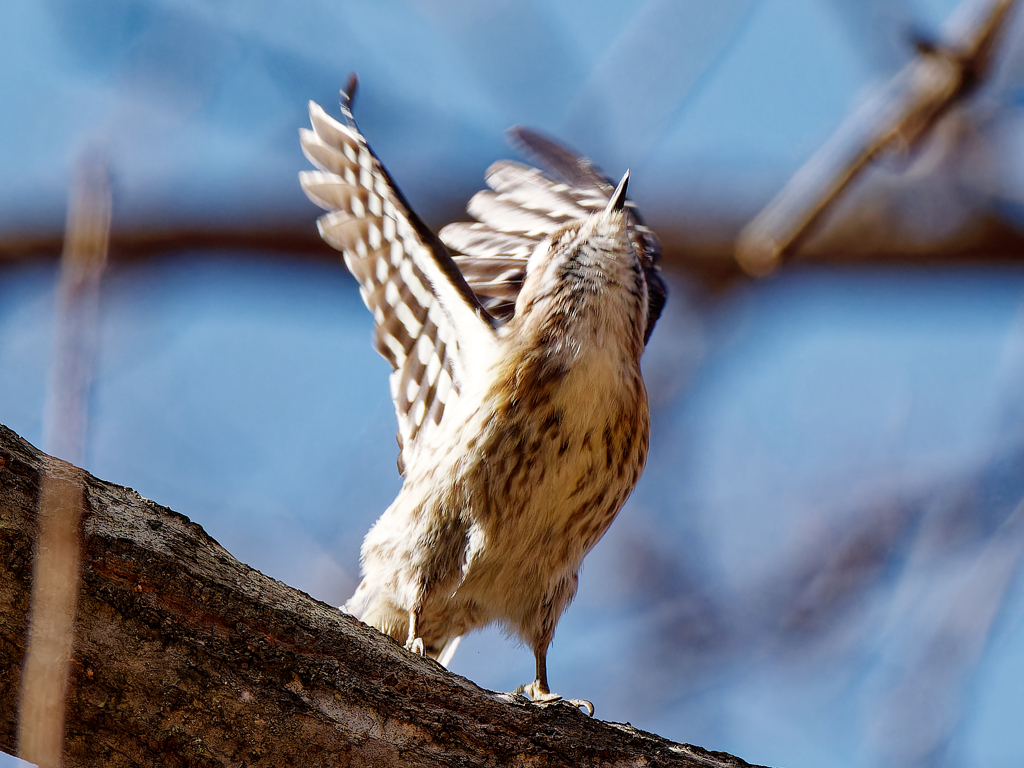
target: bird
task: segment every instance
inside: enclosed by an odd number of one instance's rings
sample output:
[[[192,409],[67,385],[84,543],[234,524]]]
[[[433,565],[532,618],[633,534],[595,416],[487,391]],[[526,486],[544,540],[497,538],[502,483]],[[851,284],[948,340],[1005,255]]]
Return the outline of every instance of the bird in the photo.
[[[559,701],[548,685],[547,654],[558,621],[576,593],[581,562],[612,523],[638,481],[647,459],[650,417],[640,359],[665,302],[666,287],[659,270],[660,244],[626,197],[628,170],[616,185],[588,160],[536,131],[519,126],[510,130],[511,139],[546,170],[509,160],[496,162],[485,173],[487,188],[472,197],[466,208],[475,221],[451,223],[435,234],[420,220],[358,128],[352,112],[357,80],[353,75],[341,93],[341,122],[310,101],[311,129],[300,128],[300,147],[316,169],[299,173],[306,196],[328,212],[318,218],[318,231],[342,256],[375,320],[374,346],[391,365],[390,388],[398,419],[399,471],[404,479],[396,498],[369,530],[361,547],[361,582],[342,610],[417,652],[447,664],[462,635],[495,622],[534,651],[536,679],[514,690],[535,702]],[[570,698],[571,703],[593,712],[591,702]]]

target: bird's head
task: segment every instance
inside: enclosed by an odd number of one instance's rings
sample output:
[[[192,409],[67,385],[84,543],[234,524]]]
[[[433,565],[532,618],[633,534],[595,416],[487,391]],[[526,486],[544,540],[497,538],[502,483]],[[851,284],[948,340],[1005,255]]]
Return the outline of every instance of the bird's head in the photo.
[[[534,302],[561,292],[565,289],[600,292],[604,286],[621,284],[626,273],[638,274],[639,261],[629,237],[628,222],[624,211],[629,174],[627,170],[604,209],[587,217],[568,222],[536,247],[528,260],[523,288],[518,298],[516,315],[529,311]]]

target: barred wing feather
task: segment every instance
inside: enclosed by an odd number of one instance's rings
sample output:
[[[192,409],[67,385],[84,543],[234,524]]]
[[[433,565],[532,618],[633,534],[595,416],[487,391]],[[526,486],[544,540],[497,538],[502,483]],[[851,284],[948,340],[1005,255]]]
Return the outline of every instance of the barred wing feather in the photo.
[[[361,296],[375,318],[375,346],[394,368],[390,381],[399,424],[400,472],[413,460],[424,435],[440,422],[475,374],[485,372],[496,348],[495,327],[512,317],[530,254],[562,225],[604,209],[616,187],[589,160],[526,128],[513,128],[512,139],[541,162],[551,175],[521,163],[505,160],[490,166],[485,177],[489,188],[474,195],[466,209],[477,221],[449,224],[436,237],[414,213],[358,129],[345,98],[342,107],[345,125],[335,120],[316,104],[310,103],[311,130],[300,130],[303,152],[321,170],[300,173],[301,184],[309,197],[328,212],[317,221],[322,237],[343,253],[346,265],[359,282]],[[665,289],[656,264],[661,252],[658,242],[627,201],[630,234],[645,271],[649,287],[648,338],[664,302]]]
[[[328,211],[317,222],[323,239],[343,253],[346,265],[359,282],[361,296],[375,318],[375,346],[394,368],[389,381],[399,423],[400,472],[413,460],[423,436],[442,420],[445,409],[452,407],[460,392],[494,348],[494,322],[463,277],[444,246],[415,215],[359,131],[346,104],[342,106],[347,125],[334,120],[317,105],[310,102],[311,129],[300,130],[303,152],[321,170],[300,173],[300,181],[309,198]]]
[[[583,218],[604,209],[616,186],[587,159],[532,130],[518,127],[510,131],[513,140],[548,169],[549,175],[525,164],[509,161],[496,162],[488,170],[485,178],[490,189],[479,192],[469,202],[466,211],[478,221],[450,224],[441,230],[440,238],[455,254],[455,260],[470,286],[493,316],[506,321],[512,317],[515,302],[525,276],[526,263],[534,248],[567,222]],[[655,235],[642,222],[631,201],[626,202],[630,236],[645,272],[649,297],[647,333],[649,337],[664,305],[666,290],[657,266],[660,255],[660,245]]]

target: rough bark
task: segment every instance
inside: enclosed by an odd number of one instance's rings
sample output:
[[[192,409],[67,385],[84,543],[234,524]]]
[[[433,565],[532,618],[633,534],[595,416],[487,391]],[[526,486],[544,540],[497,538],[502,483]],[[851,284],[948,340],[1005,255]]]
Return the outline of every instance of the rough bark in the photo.
[[[533,705],[518,697],[485,691],[429,660],[410,654],[390,639],[325,605],[238,562],[192,521],[125,488],[107,483],[42,454],[7,428],[0,425],[0,750],[15,753],[16,724],[41,480],[48,472],[72,473],[82,480],[82,571],[67,705],[65,766],[328,766],[369,765],[478,766],[528,764],[534,766],[660,765],[735,768],[748,765],[738,758],[668,741],[624,725],[594,720],[567,704]]]

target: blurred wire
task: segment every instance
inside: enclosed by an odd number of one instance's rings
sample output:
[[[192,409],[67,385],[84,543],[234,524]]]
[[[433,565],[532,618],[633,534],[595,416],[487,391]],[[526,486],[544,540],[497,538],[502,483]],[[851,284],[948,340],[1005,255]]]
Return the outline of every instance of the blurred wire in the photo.
[[[698,0],[649,0],[630,19],[593,68],[569,106],[564,135],[593,155],[621,165],[628,161],[635,168],[647,159],[699,83],[738,39],[740,30],[756,4],[753,0],[730,0],[709,5]],[[629,82],[629,88],[609,92],[609,83]]]

